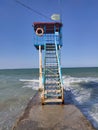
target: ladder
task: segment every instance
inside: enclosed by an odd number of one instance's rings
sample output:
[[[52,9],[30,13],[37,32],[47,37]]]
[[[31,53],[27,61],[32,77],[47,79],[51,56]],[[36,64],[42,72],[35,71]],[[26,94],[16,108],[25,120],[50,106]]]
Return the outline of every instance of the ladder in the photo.
[[[43,83],[43,91],[41,97],[42,105],[44,105],[46,103],[52,103],[50,102],[58,103],[56,102],[64,103],[64,93],[62,84],[61,69],[60,64],[60,60],[59,47],[56,43],[56,42],[54,43],[46,43],[44,46],[45,53],[44,60],[44,71],[43,80],[44,78]]]

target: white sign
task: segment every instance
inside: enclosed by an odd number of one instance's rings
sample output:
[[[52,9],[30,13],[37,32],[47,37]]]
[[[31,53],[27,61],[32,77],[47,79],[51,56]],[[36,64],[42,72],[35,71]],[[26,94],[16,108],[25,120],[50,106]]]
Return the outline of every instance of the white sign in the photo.
[[[52,20],[60,20],[60,15],[58,14],[53,14],[51,17]]]

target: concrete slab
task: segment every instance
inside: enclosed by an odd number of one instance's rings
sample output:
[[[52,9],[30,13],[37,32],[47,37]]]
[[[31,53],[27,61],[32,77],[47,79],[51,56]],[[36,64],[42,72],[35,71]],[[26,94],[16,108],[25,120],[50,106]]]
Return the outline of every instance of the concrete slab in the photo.
[[[47,104],[42,106],[41,103],[40,98],[40,94],[37,93],[33,99],[29,102],[24,112],[19,118],[14,125],[12,129],[13,130],[95,130],[88,120],[87,120],[76,106],[69,104],[70,105],[54,104]]]

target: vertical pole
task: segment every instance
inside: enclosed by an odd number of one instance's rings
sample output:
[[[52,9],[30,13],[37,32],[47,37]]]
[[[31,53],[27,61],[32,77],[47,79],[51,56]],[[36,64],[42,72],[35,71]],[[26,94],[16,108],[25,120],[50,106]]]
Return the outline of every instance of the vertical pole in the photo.
[[[41,92],[42,88],[42,50],[40,45],[39,47],[39,89]]]
[[[58,0],[59,8],[60,18],[60,22],[62,22],[62,2],[61,4],[62,0]]]
[[[60,64],[61,66],[61,46],[59,44],[59,54]]]

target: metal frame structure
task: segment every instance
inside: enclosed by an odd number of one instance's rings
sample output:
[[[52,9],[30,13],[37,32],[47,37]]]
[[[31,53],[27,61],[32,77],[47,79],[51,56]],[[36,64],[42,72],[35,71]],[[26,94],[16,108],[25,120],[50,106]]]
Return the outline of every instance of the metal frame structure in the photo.
[[[34,45],[39,52],[39,73],[40,75],[39,80],[40,84],[39,88],[43,91],[42,92],[41,98],[42,104],[54,102],[59,102],[64,103],[64,96],[62,80],[61,68],[61,64],[60,60],[61,58],[60,53],[60,49],[62,46],[62,32],[61,34],[62,23],[55,22],[49,23],[48,23],[37,22],[33,24],[34,30]],[[42,49],[44,52],[44,57],[43,68],[42,67]],[[42,71],[43,70],[43,73]]]

